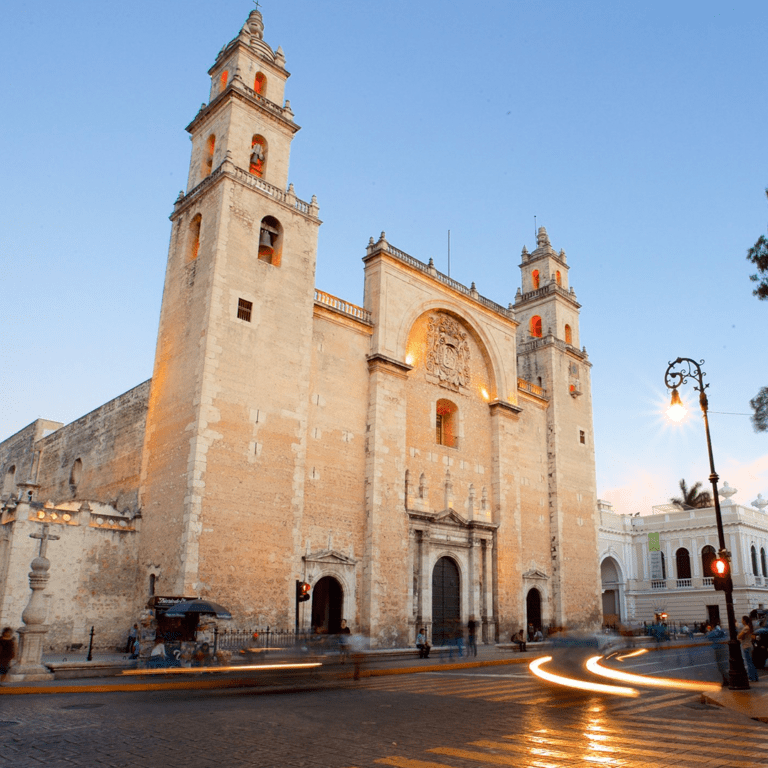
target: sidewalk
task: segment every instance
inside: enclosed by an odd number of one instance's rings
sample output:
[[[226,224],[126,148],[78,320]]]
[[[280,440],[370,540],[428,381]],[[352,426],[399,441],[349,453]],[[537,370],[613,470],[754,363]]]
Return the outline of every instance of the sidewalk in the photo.
[[[50,694],[148,691],[194,689],[217,689],[267,686],[272,692],[278,687],[305,687],[309,680],[318,681],[317,673],[302,669],[292,673],[281,673],[280,678],[263,677],[264,672],[237,667],[185,668],[141,671],[126,653],[94,653],[92,661],[88,663],[85,654],[65,654],[44,654],[43,663],[56,670],[57,678],[49,681],[7,683],[0,688],[0,695]],[[385,649],[367,652],[359,670],[359,678],[429,672],[434,669],[451,670],[529,663],[547,650],[545,644],[529,643],[527,652],[521,653],[507,645],[479,645],[477,658],[449,656],[448,649],[433,648],[428,659],[419,659],[416,649]],[[756,720],[768,723],[768,675],[761,674],[761,680],[745,691],[724,690],[701,694],[702,702],[724,707]],[[322,671],[338,681],[353,679],[355,666],[351,659],[343,666],[336,657],[324,657]],[[706,640],[675,640],[660,644],[642,642],[651,653],[697,646],[710,646]],[[302,661],[315,661],[310,656]],[[269,656],[263,661],[270,663]],[[301,662],[302,658],[292,659]]]

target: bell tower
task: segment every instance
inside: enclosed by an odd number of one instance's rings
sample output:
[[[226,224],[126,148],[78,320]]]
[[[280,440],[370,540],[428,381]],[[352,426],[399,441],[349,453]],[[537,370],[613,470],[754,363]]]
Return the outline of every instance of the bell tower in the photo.
[[[591,389],[591,366],[585,350],[579,348],[579,304],[569,282],[565,251],[552,248],[545,227],[540,227],[537,234],[537,247],[531,254],[523,247],[521,263],[522,290],[518,289],[514,305],[515,315],[519,321],[517,343],[518,375],[540,389],[541,398],[546,404],[547,481],[551,566],[551,595],[554,620],[560,624],[567,615],[577,615],[583,606],[593,604],[597,585],[585,580],[574,564],[579,562],[581,548],[596,547],[594,516],[597,503],[596,490]]]
[[[209,72],[211,83],[210,97],[187,127],[192,143],[188,185],[175,201],[142,463],[141,498],[143,522],[141,564],[147,582],[163,595],[233,595],[230,607],[244,617],[263,604],[262,585],[290,593],[295,575],[284,565],[294,557],[294,524],[303,513],[303,484],[317,237],[320,221],[315,197],[309,204],[297,198],[288,180],[291,140],[299,129],[284,92],[288,74],[282,49],[273,50],[264,40],[262,14],[254,9],[236,38],[222,48]],[[227,588],[237,580],[238,590]]]

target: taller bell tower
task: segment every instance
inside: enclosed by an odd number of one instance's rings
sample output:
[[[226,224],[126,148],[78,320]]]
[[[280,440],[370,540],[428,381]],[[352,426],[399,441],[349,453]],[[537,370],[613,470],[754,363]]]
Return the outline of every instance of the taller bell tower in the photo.
[[[143,522],[140,569],[158,594],[215,595],[229,600],[232,611],[247,618],[273,594],[292,589],[293,570],[285,567],[298,549],[294,537],[303,512],[303,487],[316,250],[319,222],[317,202],[302,202],[287,185],[291,142],[299,128],[284,93],[288,74],[282,49],[273,50],[264,40],[262,14],[254,9],[236,38],[223,47],[210,71],[211,95],[187,128],[192,142],[188,187],[177,199],[171,216],[172,226],[142,464],[141,498]]]

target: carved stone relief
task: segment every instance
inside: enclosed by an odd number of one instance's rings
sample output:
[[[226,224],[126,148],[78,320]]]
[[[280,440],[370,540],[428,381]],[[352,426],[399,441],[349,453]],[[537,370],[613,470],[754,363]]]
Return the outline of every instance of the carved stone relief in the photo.
[[[426,368],[428,380],[457,392],[470,385],[470,350],[466,333],[457,321],[445,314],[439,313],[429,317],[427,340]]]

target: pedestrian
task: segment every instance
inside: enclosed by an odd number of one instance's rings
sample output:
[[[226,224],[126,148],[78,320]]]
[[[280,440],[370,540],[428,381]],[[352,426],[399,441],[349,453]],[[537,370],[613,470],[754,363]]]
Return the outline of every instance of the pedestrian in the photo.
[[[166,651],[163,638],[160,636],[156,636],[155,644],[150,654],[149,665],[151,667],[161,667],[168,666],[167,661]]]
[[[16,656],[16,643],[13,634],[13,629],[10,627],[5,627],[0,636],[0,683],[5,683],[13,660]]]
[[[477,644],[476,640],[477,624],[474,615],[471,615],[468,624],[468,642],[467,655],[477,657]]]
[[[729,652],[725,641],[727,636],[719,626],[713,630],[710,625],[706,625],[706,632],[705,637],[712,643],[716,664],[722,679],[723,688],[729,686]]]
[[[542,642],[544,638],[543,634],[540,628],[536,630],[534,634],[534,638],[533,638],[535,642]]]
[[[346,620],[342,619],[338,638],[340,658],[340,663],[345,663],[348,655],[349,639],[351,634],[351,630],[348,626]]]
[[[124,653],[132,653],[134,646],[139,634],[138,624],[134,623],[129,631]]]
[[[531,642],[533,641],[535,631],[533,623],[529,623],[527,632],[528,636],[528,641]]]
[[[745,615],[742,618],[743,625],[737,637],[740,642],[746,670],[750,681],[757,682],[759,678],[752,657],[752,645],[753,635],[752,624],[749,616]]]
[[[416,639],[416,646],[419,650],[419,658],[423,658],[425,659],[429,657],[431,647],[426,638],[426,629],[421,627]]]
[[[512,636],[511,641],[517,644],[519,652],[525,652],[527,648],[526,643],[524,630],[521,628],[516,634]]]

